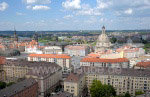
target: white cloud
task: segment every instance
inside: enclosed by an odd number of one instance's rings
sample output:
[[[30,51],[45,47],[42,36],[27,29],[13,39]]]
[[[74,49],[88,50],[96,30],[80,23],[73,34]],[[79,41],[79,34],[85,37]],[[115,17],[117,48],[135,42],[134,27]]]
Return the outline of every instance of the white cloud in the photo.
[[[101,0],[97,0],[97,8],[102,9],[108,8],[109,7],[114,3],[110,2],[112,1],[104,2]]]
[[[90,5],[86,4],[84,4],[83,6],[82,4],[82,9],[76,12],[76,15],[102,15],[102,13],[96,8],[91,8]]]
[[[0,11],[3,11],[7,9],[8,8],[8,4],[6,2],[2,2],[1,4],[0,2]]]
[[[73,18],[73,15],[67,15],[62,18],[68,19]]]
[[[25,3],[30,4],[47,4],[51,3],[51,0],[23,0]]]
[[[133,12],[134,11],[130,8],[126,10],[123,12],[126,14],[132,14]]]
[[[25,7],[28,9],[32,9],[32,6],[29,5]]]
[[[20,12],[16,12],[16,15],[25,15],[25,14]]]
[[[51,7],[40,5],[36,5],[32,7],[32,10],[49,10],[50,8]]]
[[[66,1],[62,3],[62,5],[65,9],[70,10],[76,10],[81,8],[81,4],[80,6],[81,1],[79,0],[66,0]]]

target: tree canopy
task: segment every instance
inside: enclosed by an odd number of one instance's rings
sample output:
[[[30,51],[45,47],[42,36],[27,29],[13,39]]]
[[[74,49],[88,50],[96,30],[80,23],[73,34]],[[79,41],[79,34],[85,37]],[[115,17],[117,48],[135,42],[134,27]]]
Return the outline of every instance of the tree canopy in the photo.
[[[98,80],[93,80],[93,82],[90,89],[91,97],[112,97],[116,96],[116,92],[114,88],[110,85],[104,85]]]

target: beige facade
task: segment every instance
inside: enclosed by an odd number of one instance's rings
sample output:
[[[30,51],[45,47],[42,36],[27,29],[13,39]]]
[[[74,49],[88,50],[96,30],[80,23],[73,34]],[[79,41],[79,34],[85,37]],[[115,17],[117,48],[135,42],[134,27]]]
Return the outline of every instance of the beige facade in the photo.
[[[83,71],[87,73],[86,74],[86,83],[89,89],[92,84],[93,80],[99,80],[103,83],[101,84],[107,84],[111,85],[116,89],[117,95],[126,94],[124,93],[128,92],[132,95],[134,96],[136,91],[140,91],[149,92],[150,90],[150,71],[146,70],[142,70],[126,69],[118,70],[118,73],[117,70],[113,71],[113,72],[107,68],[103,68],[103,69],[101,68],[102,71],[98,73],[97,74],[94,70],[93,74],[91,71],[89,72],[86,71],[88,71],[87,67],[86,70],[84,67]],[[90,70],[92,69],[88,69]]]
[[[85,80],[85,75],[83,74],[77,75],[79,74],[70,74],[68,78],[64,81],[64,91],[66,91],[73,94],[75,97],[81,97],[83,92],[85,88],[85,83],[86,85]]]
[[[22,66],[16,65],[10,64],[12,65],[8,64],[4,64],[6,65],[3,65],[3,70],[5,71],[6,77],[6,81],[11,82],[12,81],[16,81],[20,78],[25,78],[25,76],[27,73],[29,69],[27,66]]]
[[[72,68],[71,63],[71,57],[65,54],[30,54],[28,57],[28,61],[35,61],[39,62],[42,61],[55,63],[62,67],[64,72],[66,70],[67,70]]]
[[[62,53],[62,48],[58,46],[46,46],[43,50],[43,54],[57,54]]]

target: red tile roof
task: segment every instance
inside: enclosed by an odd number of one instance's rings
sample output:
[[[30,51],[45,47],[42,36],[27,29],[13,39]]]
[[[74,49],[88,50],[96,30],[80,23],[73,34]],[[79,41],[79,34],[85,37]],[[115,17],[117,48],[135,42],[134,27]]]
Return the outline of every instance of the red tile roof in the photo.
[[[1,56],[0,57],[0,65],[3,64],[5,64],[6,60],[6,58]]]
[[[137,66],[140,67],[150,67],[150,61],[146,62],[139,62],[135,65]]]
[[[69,55],[65,54],[30,54],[27,56],[31,57],[35,57],[48,58],[59,58],[70,59],[71,57]]]
[[[124,62],[128,62],[130,61],[126,58],[121,58],[111,59],[97,58],[92,57],[94,58],[87,57],[89,58],[84,58],[80,61],[83,62],[98,62],[111,63],[117,63]]]

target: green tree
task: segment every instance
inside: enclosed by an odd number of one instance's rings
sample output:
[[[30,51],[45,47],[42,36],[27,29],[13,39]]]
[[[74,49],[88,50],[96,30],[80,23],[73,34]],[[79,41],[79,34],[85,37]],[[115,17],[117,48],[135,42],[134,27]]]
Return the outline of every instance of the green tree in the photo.
[[[145,93],[142,91],[137,91],[136,90],[135,95],[141,95]]]
[[[113,43],[114,43],[118,40],[114,37],[113,37],[109,40]]]
[[[93,82],[91,86],[90,91],[92,97],[112,97],[116,96],[116,92],[114,88],[110,85],[102,85],[102,83],[98,80],[93,80]]]
[[[6,87],[6,83],[4,82],[0,82],[0,89],[2,89]]]
[[[127,92],[124,97],[131,97],[129,93]]]

